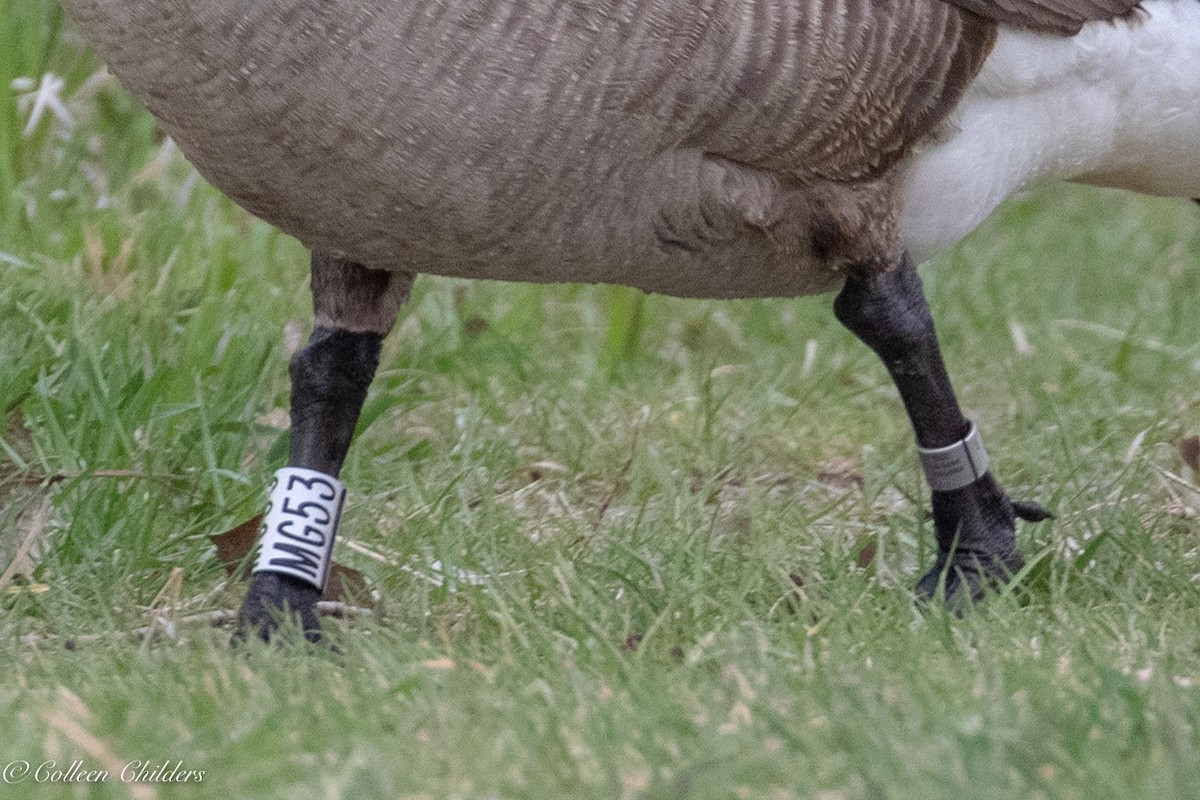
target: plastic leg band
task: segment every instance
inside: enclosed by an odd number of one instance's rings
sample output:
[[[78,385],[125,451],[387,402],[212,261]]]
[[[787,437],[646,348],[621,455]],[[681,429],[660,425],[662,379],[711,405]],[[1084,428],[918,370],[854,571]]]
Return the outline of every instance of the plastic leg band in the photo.
[[[337,478],[309,469],[286,467],[275,474],[263,523],[259,555],[253,572],[272,572],[292,576],[323,590],[332,562],[332,550],[346,494],[345,486]]]

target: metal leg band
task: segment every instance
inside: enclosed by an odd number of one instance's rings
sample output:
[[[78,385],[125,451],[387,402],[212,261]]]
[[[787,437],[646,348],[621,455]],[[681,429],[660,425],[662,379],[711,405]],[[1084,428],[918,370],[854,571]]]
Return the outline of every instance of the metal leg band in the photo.
[[[987,473],[989,462],[988,456],[984,448],[976,425],[972,423],[968,435],[962,440],[946,447],[934,448],[924,448],[918,445],[917,449],[925,475],[932,489],[939,491],[951,491],[970,485]]]

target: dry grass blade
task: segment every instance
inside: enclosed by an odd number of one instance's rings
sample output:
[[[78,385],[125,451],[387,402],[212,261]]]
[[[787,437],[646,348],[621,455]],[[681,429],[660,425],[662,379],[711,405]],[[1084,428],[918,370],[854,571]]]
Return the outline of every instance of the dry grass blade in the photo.
[[[130,760],[119,757],[106,740],[89,730],[93,722],[91,713],[81,699],[67,688],[59,686],[57,702],[51,707],[42,711],[42,716],[51,729],[61,734],[76,747],[102,766],[111,777],[119,779]],[[146,783],[121,781],[135,800],[153,800],[159,796],[155,787]]]
[[[28,515],[28,521],[18,525],[18,530],[24,529],[24,533],[11,561],[0,578],[0,591],[18,574],[31,575],[36,565],[33,555],[36,546],[45,541],[46,529],[51,501],[51,497],[45,497],[35,511]]]

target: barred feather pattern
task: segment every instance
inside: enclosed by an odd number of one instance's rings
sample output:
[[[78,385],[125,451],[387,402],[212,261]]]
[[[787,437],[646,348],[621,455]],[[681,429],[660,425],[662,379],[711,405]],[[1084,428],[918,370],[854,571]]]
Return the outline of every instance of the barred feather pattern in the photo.
[[[946,0],[951,3],[1001,23],[1020,28],[1066,36],[1078,33],[1086,21],[1112,19],[1127,14],[1139,4],[1140,0]]]
[[[143,101],[207,178],[241,205],[319,250],[385,269],[507,280],[612,282],[683,296],[732,297],[805,294],[833,289],[845,264],[875,259],[882,265],[898,253],[889,169],[958,101],[989,51],[996,31],[992,21],[939,0],[486,0],[412,3],[392,0],[65,0],[68,9],[126,87]]]

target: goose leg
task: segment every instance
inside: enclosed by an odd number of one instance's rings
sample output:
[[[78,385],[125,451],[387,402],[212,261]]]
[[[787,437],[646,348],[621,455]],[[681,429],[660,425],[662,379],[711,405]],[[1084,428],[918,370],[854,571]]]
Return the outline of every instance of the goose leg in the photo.
[[[852,272],[834,303],[835,317],[881,357],[898,389],[911,422],[933,492],[932,505],[938,552],[936,564],[917,584],[918,593],[928,599],[936,594],[943,578],[946,601],[956,606],[968,598],[977,600],[987,585],[1004,580],[1022,567],[1024,561],[1015,543],[1015,519],[1039,521],[1051,515],[1035,503],[1012,501],[987,470],[987,461],[977,434],[959,406],[941,356],[934,325],[915,266],[906,252],[897,267],[880,273],[867,265]]]
[[[295,353],[289,365],[292,384],[290,454],[287,466],[280,476],[295,475],[299,484],[308,484],[308,493],[283,499],[301,511],[287,530],[300,536],[308,522],[321,523],[308,538],[318,537],[331,552],[342,495],[333,490],[349,447],[368,388],[376,369],[383,341],[411,287],[412,276],[405,273],[371,270],[352,262],[314,252],[312,259],[312,285],[316,326],[306,346]],[[254,635],[266,642],[286,615],[296,615],[308,640],[319,640],[319,625],[315,606],[322,593],[323,571],[314,569],[311,577],[304,577],[305,559],[284,555],[273,563],[302,568],[273,567],[270,559],[259,558],[239,619],[237,638]],[[273,488],[271,505],[280,502]]]

